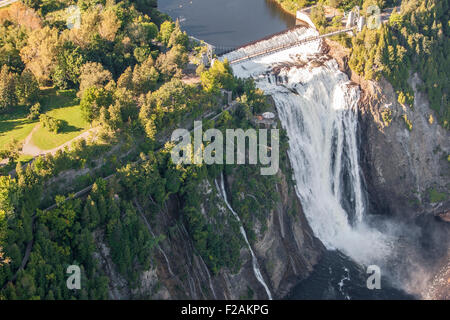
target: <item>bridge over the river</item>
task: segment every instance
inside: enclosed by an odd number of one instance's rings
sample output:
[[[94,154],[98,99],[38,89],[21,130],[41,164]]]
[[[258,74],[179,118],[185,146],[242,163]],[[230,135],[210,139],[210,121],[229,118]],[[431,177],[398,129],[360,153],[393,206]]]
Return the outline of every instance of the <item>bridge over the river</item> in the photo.
[[[236,54],[231,57],[227,57],[230,64],[235,64],[258,57],[271,54],[290,48],[298,46],[324,38],[353,31],[354,33],[362,31],[363,27],[367,24],[364,16],[360,16],[358,6],[357,6],[349,12],[348,12],[346,20],[345,27],[342,29],[320,35],[313,36],[305,38],[293,38],[283,43],[280,43],[243,55]],[[255,43],[269,39],[277,35],[289,32],[296,28],[302,28],[297,26],[295,27],[281,32],[237,48],[229,48],[217,46],[214,49],[219,59],[224,58],[229,52],[239,52],[239,49],[250,46]],[[378,23],[386,23],[393,11],[397,11],[398,7],[385,9],[382,13],[378,12]],[[314,24],[309,18],[309,16],[300,11],[297,14],[297,20],[304,22],[311,27],[315,28]]]
[[[351,27],[335,31],[325,34],[319,35],[301,39],[293,39],[292,41],[264,49],[244,56],[229,60],[229,64],[236,64],[253,58],[271,54],[290,48],[301,45],[321,39],[327,37],[337,35],[337,34],[349,32],[355,30],[358,26],[353,26]],[[232,51],[239,49],[239,48],[236,48],[235,49],[224,52],[218,57],[223,57],[223,56]],[[241,48],[250,45],[248,44],[240,48]]]

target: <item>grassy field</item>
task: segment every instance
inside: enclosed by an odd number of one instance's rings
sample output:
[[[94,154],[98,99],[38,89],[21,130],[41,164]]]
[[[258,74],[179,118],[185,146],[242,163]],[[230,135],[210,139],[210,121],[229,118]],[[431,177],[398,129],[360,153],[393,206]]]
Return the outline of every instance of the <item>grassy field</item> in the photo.
[[[58,90],[51,88],[41,90],[41,102],[42,112],[47,114],[53,117],[64,121],[64,126],[61,132],[57,134],[49,131],[44,128],[40,128],[34,133],[31,141],[38,147],[45,150],[54,148],[72,139],[77,136],[88,128],[89,124],[84,121],[81,116],[81,111],[79,107],[79,103],[74,90]],[[5,114],[0,114],[0,150],[13,139],[22,142],[39,122],[39,120],[31,121],[26,118],[29,110],[25,107],[17,107]]]
[[[64,125],[62,129],[59,133],[54,133],[41,126],[33,135],[31,141],[35,145],[41,149],[46,150],[54,148],[74,138],[89,128],[89,124],[82,119],[81,111],[79,106],[79,102],[76,96],[75,91],[71,90],[64,90],[56,91],[50,88],[43,101],[46,102],[42,104],[44,112],[50,116],[63,121]]]
[[[26,119],[28,111],[25,107],[17,107],[13,113],[4,114],[0,114],[0,149],[1,149],[10,142],[14,139],[20,142],[24,140],[31,131],[37,122],[38,121],[30,121]]]

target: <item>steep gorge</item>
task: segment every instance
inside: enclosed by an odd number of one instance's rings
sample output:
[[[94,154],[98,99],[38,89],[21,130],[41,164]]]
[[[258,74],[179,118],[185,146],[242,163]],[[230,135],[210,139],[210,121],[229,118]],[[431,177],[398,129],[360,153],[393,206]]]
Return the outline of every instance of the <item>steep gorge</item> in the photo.
[[[428,192],[432,188],[448,194],[448,162],[444,156],[449,153],[448,132],[428,120],[431,113],[422,94],[417,91],[414,109],[407,109],[397,103],[392,89],[386,81],[368,82],[351,73],[346,65],[346,57],[334,43],[313,43],[300,51],[294,48],[244,64],[234,70],[238,76],[254,78],[260,88],[272,97],[282,124],[287,129],[290,140],[289,159],[278,174],[275,188],[280,199],[262,220],[254,218],[255,223],[250,226],[255,238],[250,243],[254,256],[242,240],[240,246],[241,267],[237,270],[222,268],[214,275],[196,250],[192,236],[181,215],[181,200],[173,196],[155,220],[145,208],[140,208],[154,234],[166,236],[157,252],[154,267],[141,275],[138,289],[130,290],[126,289],[117,298],[140,297],[182,299],[212,299],[267,298],[269,289],[274,298],[285,298],[292,288],[311,273],[327,248],[340,250],[362,265],[374,263],[380,264],[391,282],[417,296],[427,298],[448,297],[448,284],[443,277],[448,271],[449,225],[434,216],[445,216],[449,206],[448,200],[433,203]],[[214,181],[209,179],[197,187],[202,199],[201,212],[211,226],[225,225],[225,231],[239,235],[235,220]],[[241,175],[235,170],[225,175],[225,190],[230,195],[234,189],[234,183]],[[392,110],[393,119],[387,126],[382,115],[387,109]],[[409,132],[402,118],[403,113],[413,122],[413,130]],[[254,275],[256,258],[263,281]],[[420,81],[415,74],[410,78],[416,88]],[[120,285],[120,280],[109,274],[112,280]],[[292,114],[297,114],[299,121],[292,121]],[[304,29],[304,37],[313,31]],[[339,283],[349,279],[346,275]]]

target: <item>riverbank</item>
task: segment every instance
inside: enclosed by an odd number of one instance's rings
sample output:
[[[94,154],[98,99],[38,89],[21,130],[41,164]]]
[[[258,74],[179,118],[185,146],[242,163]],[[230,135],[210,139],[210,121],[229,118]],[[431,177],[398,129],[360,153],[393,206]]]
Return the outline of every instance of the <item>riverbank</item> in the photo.
[[[275,3],[276,4],[284,11],[294,16],[296,15],[296,11],[299,10],[303,9],[311,5],[314,5],[316,1],[308,1],[308,3],[304,6],[300,6],[297,0],[270,0],[270,1]]]
[[[296,16],[296,11],[307,7],[299,7],[296,3],[291,0],[270,0],[267,2],[270,2],[280,10],[286,14],[287,14],[294,17]]]

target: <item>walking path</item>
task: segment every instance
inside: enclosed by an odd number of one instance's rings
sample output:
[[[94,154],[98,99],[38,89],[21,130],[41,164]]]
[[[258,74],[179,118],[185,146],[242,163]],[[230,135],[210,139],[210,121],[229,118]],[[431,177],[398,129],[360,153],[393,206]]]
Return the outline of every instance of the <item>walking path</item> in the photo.
[[[32,130],[29,135],[25,139],[22,148],[22,154],[31,156],[35,157],[40,155],[44,155],[49,153],[54,154],[59,150],[63,149],[67,146],[69,146],[75,141],[81,139],[85,139],[89,137],[91,133],[97,133],[98,127],[92,128],[84,132],[72,139],[54,148],[46,150],[42,150],[42,149],[33,144],[32,139],[33,134],[40,128],[40,124],[37,124]]]

